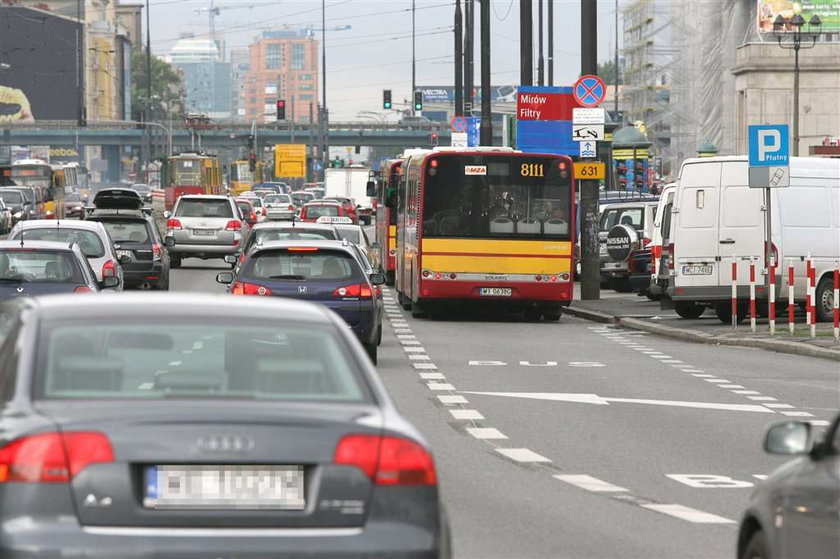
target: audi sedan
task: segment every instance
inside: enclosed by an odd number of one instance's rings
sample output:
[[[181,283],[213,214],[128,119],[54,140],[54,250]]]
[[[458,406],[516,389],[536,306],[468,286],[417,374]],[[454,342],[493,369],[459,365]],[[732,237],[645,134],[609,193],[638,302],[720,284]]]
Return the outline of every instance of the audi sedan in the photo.
[[[125,294],[121,297],[21,299],[0,304],[1,361],[12,376],[4,385],[4,412],[0,418],[0,556],[5,558],[64,557],[176,558],[379,557],[448,557],[450,534],[440,501],[434,458],[420,434],[395,409],[362,347],[339,317],[324,307],[298,301],[187,294]]]

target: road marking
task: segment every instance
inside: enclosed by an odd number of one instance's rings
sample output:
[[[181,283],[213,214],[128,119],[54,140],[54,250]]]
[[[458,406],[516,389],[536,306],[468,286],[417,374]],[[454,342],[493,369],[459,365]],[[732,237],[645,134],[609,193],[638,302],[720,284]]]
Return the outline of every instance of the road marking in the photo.
[[[757,474],[755,474],[752,476],[760,480],[766,480],[769,476],[767,475]]]
[[[203,348],[204,344],[204,342],[202,341],[195,341],[192,348],[194,350],[199,350]]]
[[[704,489],[715,488],[722,488],[737,489],[753,487],[753,483],[747,481],[737,480],[727,476],[704,474],[666,474],[666,477],[686,485],[693,488],[700,488]]]
[[[577,393],[553,393],[497,392],[464,391],[463,393],[479,395],[540,400],[582,403],[601,405],[608,405],[612,403],[622,403],[652,405],[705,409],[712,409],[724,411],[740,411],[758,413],[776,413],[762,405],[697,402],[662,400],[601,397],[595,394]]]
[[[455,387],[450,383],[432,382],[428,382],[427,385],[430,390],[437,391],[447,390],[448,391],[454,391]]]
[[[813,417],[813,414],[809,413],[810,412],[794,411],[782,411],[781,414],[790,417]]]
[[[671,356],[665,355],[657,355],[651,354],[650,357],[661,360],[666,360],[671,358]]]
[[[400,339],[416,339],[416,336],[412,334],[398,334],[396,337]]]
[[[748,399],[755,401],[777,401],[776,398],[765,396],[748,396]]]
[[[541,455],[526,448],[496,448],[495,450],[506,457],[521,463],[548,463],[552,460]]]
[[[409,329],[405,329],[395,328],[394,330],[395,334],[411,334],[412,332],[413,331]]]
[[[731,391],[735,394],[744,395],[760,395],[760,392],[752,390],[733,390]]]
[[[704,371],[701,369],[686,369],[683,371],[690,373],[701,373]]]
[[[594,368],[601,367],[605,367],[606,365],[600,362],[576,362],[572,361],[567,364],[572,367]]]
[[[484,417],[479,411],[471,409],[457,409],[453,410],[448,410],[454,419],[471,421],[484,420]]]
[[[658,504],[653,503],[640,505],[641,507],[694,523],[711,523],[726,524],[735,523],[735,521],[716,515],[677,504]]]
[[[576,486],[585,490],[595,492],[624,492],[628,491],[626,488],[620,487],[588,475],[553,475],[554,478]]]
[[[416,363],[412,364],[415,369],[420,370],[437,370],[437,368],[436,364],[432,363]]]
[[[414,345],[420,345],[420,342],[417,340],[399,340],[401,345],[407,346]]]
[[[724,384],[720,385],[721,388],[732,389],[741,389],[745,388],[744,386],[736,384],[729,384],[723,385]]]
[[[458,395],[440,395],[436,398],[443,404],[448,405],[461,404],[465,404],[469,403],[465,397]]]
[[[407,347],[403,347],[404,351],[407,353],[424,353],[426,352],[425,348],[416,346],[411,346]]]
[[[713,378],[707,378],[702,380],[710,383],[727,384],[731,383],[732,382],[727,379]]]
[[[138,389],[143,390],[149,390],[153,388],[155,383],[151,382],[143,382],[145,383],[141,383],[138,387]]]
[[[533,363],[529,361],[519,361],[519,366],[540,367],[556,367],[559,363],[555,361],[548,361],[544,363]]]
[[[683,363],[683,361],[674,359],[666,359],[668,360],[663,360],[660,362],[670,364]]]
[[[692,376],[699,378],[715,378],[715,375],[706,373],[693,373]]]
[[[811,420],[810,423],[814,426],[827,426],[831,425],[831,422],[827,420]]]
[[[182,363],[182,361],[173,361],[169,363],[169,366],[180,366]]]
[[[411,360],[429,360],[431,359],[428,355],[422,354],[409,354],[408,357]]]
[[[444,380],[446,376],[441,373],[435,372],[425,372],[419,374],[420,378],[424,380]]]
[[[773,409],[793,409],[796,407],[794,406],[789,404],[779,403],[769,403],[764,405],[767,407]]]
[[[485,440],[498,440],[507,439],[509,438],[497,429],[493,428],[466,428],[467,432],[475,438]]]
[[[468,366],[505,366],[508,364],[502,361],[480,360],[472,360],[468,362]]]
[[[192,350],[190,349],[186,349],[188,350],[182,350],[181,353],[185,355],[188,355],[192,354]]]

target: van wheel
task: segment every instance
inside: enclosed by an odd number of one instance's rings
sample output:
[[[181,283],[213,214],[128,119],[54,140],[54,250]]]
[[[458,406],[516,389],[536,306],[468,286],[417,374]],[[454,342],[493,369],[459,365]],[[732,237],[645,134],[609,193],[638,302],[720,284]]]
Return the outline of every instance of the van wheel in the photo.
[[[698,319],[705,311],[705,307],[692,301],[674,301],[675,312],[683,319]]]
[[[820,280],[815,292],[816,314],[817,321],[822,322],[828,322],[833,320],[834,297],[833,290],[833,279],[827,276]]]
[[[716,316],[723,324],[732,324],[731,301],[718,301],[714,306]],[[747,304],[739,302],[737,306],[736,324],[740,324],[746,317],[748,309]]]

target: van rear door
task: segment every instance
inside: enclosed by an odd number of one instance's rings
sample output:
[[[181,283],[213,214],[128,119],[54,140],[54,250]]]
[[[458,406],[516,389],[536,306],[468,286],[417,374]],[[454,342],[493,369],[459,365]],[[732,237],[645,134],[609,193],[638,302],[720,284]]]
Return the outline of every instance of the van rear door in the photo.
[[[720,285],[730,285],[732,280],[731,265],[734,256],[738,262],[738,284],[744,286],[749,280],[749,260],[751,256],[756,258],[756,281],[759,286],[764,282],[759,273],[763,269],[764,255],[763,245],[764,237],[763,188],[749,188],[748,179],[747,162],[723,162],[721,172],[721,188],[719,250],[720,259],[718,273]]]
[[[719,206],[718,202],[721,167],[721,162],[711,161],[685,164],[682,169],[675,198],[672,236],[674,240],[675,264],[675,287],[693,288],[702,287],[714,288],[719,286],[718,260],[719,250]]]

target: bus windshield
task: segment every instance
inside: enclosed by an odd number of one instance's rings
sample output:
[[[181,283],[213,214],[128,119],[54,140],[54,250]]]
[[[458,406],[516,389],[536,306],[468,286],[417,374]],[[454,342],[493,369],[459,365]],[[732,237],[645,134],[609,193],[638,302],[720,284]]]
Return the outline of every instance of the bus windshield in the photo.
[[[424,203],[422,218],[423,235],[427,237],[570,239],[571,181],[568,170],[562,178],[558,159],[533,156],[508,156],[466,155],[462,156],[441,156],[426,160]]]
[[[252,182],[254,175],[250,170],[248,162],[236,162],[231,165],[231,180],[239,182]]]
[[[52,168],[46,165],[14,165],[3,169],[2,186],[28,186],[44,188],[50,188],[52,185]]]
[[[201,161],[197,159],[170,159],[171,166],[170,181],[170,186],[201,186]]]

